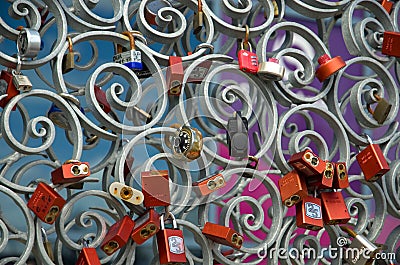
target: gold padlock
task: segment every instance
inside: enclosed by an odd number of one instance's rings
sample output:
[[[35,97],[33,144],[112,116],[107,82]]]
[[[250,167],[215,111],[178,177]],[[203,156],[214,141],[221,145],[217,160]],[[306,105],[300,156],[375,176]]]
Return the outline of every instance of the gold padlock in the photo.
[[[198,0],[198,12],[194,14],[193,23],[193,32],[194,34],[198,34],[201,30],[203,26],[204,22],[203,21],[203,16],[204,16],[202,8],[202,0]]]
[[[64,74],[69,72],[74,69],[74,65],[75,59],[74,60],[75,54],[73,50],[73,45],[72,40],[70,36],[67,36],[68,45],[68,53],[63,56],[62,67],[62,73]]]

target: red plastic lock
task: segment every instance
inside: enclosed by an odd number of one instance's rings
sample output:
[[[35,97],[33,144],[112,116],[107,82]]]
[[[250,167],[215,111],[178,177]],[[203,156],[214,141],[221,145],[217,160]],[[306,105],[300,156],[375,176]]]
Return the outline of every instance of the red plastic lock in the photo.
[[[169,95],[179,96],[181,93],[182,86],[184,74],[183,66],[181,57],[173,56],[169,56],[169,64],[166,72],[167,84],[169,89],[168,92]]]
[[[205,178],[193,183],[192,185],[193,185],[195,192],[202,196],[205,196],[225,186],[226,184],[225,180],[222,174],[217,174],[210,177]]]
[[[169,179],[168,170],[155,170],[151,171],[142,172],[141,175],[142,187],[142,191],[144,196],[144,200],[143,202],[145,207],[168,206],[170,205],[170,196]]]
[[[101,265],[100,261],[95,248],[84,247],[81,251],[76,263],[76,265]]]
[[[37,216],[41,220],[46,223],[50,224],[54,223],[60,212],[66,202],[55,190],[48,185],[44,183],[40,182],[37,186],[34,192],[29,200],[27,205],[29,209],[31,209]]]
[[[111,107],[107,100],[106,95],[106,94],[99,86],[95,85],[94,88],[95,96],[100,106],[104,112],[108,114],[111,110]]]
[[[340,56],[334,57],[335,58],[330,58],[330,56],[326,54],[325,54],[318,58],[318,62],[320,66],[316,71],[316,76],[321,83],[347,65],[346,64]]]
[[[321,192],[320,196],[322,204],[323,214],[323,218],[324,224],[330,225],[345,224],[349,221],[351,217],[350,217],[347,206],[344,200],[343,196],[341,192]]]
[[[312,197],[307,195],[301,202],[296,205],[296,224],[298,227],[316,231],[323,228],[322,211],[321,203],[321,199]]]
[[[86,177],[90,176],[90,172],[89,165],[87,162],[81,162],[77,160],[68,160],[60,167],[51,172],[51,179],[53,184],[60,184],[73,183],[81,180]]]
[[[388,0],[383,0],[381,3],[382,7],[386,10],[388,14],[390,14],[393,6],[393,2],[392,2]]]
[[[344,189],[348,187],[349,187],[348,173],[347,172],[346,163],[344,162],[336,162],[335,165],[335,170],[333,180],[333,188],[336,189]]]
[[[208,222],[206,222],[202,231],[203,234],[209,239],[220,244],[229,246],[236,249],[240,249],[243,243],[243,236],[240,235],[234,230],[229,227],[224,226]]]
[[[370,144],[356,156],[357,161],[364,175],[366,181],[370,181],[370,182],[378,180],[379,178],[390,170],[389,166],[383,154],[381,149],[378,144],[374,144],[373,145],[371,141]]]
[[[321,175],[324,171],[326,167],[326,162],[321,159],[310,150],[306,150],[292,155],[289,161],[288,162],[291,166],[299,172],[303,173],[305,177],[312,177],[317,175]]]
[[[20,93],[16,88],[12,80],[13,79],[13,75],[5,70],[2,70],[0,76],[0,96],[6,94],[7,94],[7,97],[3,98],[0,102],[0,107],[4,108],[11,99]],[[16,110],[16,105],[11,109],[14,111]]]
[[[143,216],[141,216],[135,220],[135,226],[132,232],[131,237],[139,246],[149,239],[159,231],[160,227],[159,215],[154,209],[150,208]]]
[[[253,53],[251,47],[250,43],[249,42],[250,51],[244,50],[243,48],[243,44],[242,42],[242,46],[238,53],[238,55],[239,69],[245,72],[251,73],[252,74],[256,74],[258,71],[258,66],[259,68],[258,62],[258,58],[256,54],[257,53]]]
[[[132,220],[130,216],[124,216],[123,218],[111,226],[108,231],[102,243],[101,248],[107,255],[111,255],[119,249],[126,245],[129,239],[129,237],[135,225],[134,221]]]
[[[383,54],[396,57],[400,57],[400,33],[398,32],[393,32],[385,31],[383,35],[382,51],[382,55]]]
[[[332,188],[333,184],[334,171],[335,171],[334,163],[328,162],[330,161],[325,161],[326,166],[324,171],[323,171],[322,175],[318,175],[313,177],[307,178],[307,185],[309,186],[316,187],[320,189],[328,188]]]
[[[283,204],[290,207],[301,201],[304,197],[308,196],[307,186],[303,177],[298,174],[297,171],[293,170],[278,180],[279,188]]]

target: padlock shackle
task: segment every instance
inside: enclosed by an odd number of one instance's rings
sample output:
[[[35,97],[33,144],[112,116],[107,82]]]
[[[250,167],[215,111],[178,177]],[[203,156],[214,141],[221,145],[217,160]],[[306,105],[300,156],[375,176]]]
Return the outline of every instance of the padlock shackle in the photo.
[[[68,49],[69,53],[72,53],[73,51],[73,45],[72,38],[70,36],[66,36],[68,37],[66,38],[68,42]]]
[[[129,38],[130,46],[130,50],[135,50],[135,40],[133,35],[132,32],[128,31],[125,31],[121,33]],[[122,53],[122,47],[121,45],[117,45],[117,53]],[[136,34],[136,31],[135,32]]]
[[[203,10],[202,5],[202,0],[198,0],[198,12],[202,12],[203,11],[202,8]]]
[[[164,220],[164,216],[165,215],[167,214],[163,214],[160,217],[160,228],[161,230],[165,230],[165,223],[163,222],[165,221],[169,218],[168,217],[171,217],[172,221],[173,229],[178,229],[178,227],[175,216],[170,212],[168,212],[168,214],[167,218]]]
[[[363,133],[362,136],[363,136],[367,139],[368,143],[372,145],[373,143],[373,142],[369,135],[365,133]]]
[[[42,227],[41,226],[41,231],[42,237],[45,243],[48,242],[48,238],[46,232],[46,230]]]
[[[357,237],[357,235],[354,230],[353,230],[346,226],[338,226],[342,229],[341,230],[345,232],[352,237],[355,238]]]

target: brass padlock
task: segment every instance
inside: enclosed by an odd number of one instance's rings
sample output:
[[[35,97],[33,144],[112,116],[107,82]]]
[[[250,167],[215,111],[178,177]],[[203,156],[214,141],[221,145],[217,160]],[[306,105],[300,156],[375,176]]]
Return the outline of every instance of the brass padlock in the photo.
[[[12,74],[13,78],[12,79],[13,84],[17,90],[21,91],[22,92],[29,92],[32,88],[32,84],[27,76],[22,75],[21,70],[21,63],[22,65],[21,57],[19,53],[17,53],[17,64],[15,72],[13,69]]]
[[[377,104],[374,111],[369,104],[367,104],[367,108],[370,113],[371,113],[373,117],[379,124],[383,124],[387,118],[389,114],[392,107],[392,105],[383,98],[382,98],[377,94],[375,92],[374,96],[377,101]]]
[[[75,65],[75,54],[73,50],[73,45],[72,40],[70,36],[67,36],[68,46],[68,53],[63,56],[62,65],[62,73],[64,74],[69,72],[74,69]]]
[[[202,0],[198,0],[198,11],[197,13],[195,12],[193,20],[193,32],[194,34],[198,34],[201,30],[203,26],[204,22],[203,21],[203,16],[204,16],[202,8]]]

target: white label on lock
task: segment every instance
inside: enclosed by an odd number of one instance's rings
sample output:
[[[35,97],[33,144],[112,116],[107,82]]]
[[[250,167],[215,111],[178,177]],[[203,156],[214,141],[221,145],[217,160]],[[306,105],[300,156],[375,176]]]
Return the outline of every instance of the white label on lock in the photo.
[[[305,205],[306,212],[306,216],[307,216],[313,219],[322,219],[322,217],[321,206],[317,204],[309,202],[306,202]]]
[[[185,252],[184,247],[184,243],[183,238],[182,238],[178,236],[170,236],[169,238],[168,236],[169,249],[171,253],[176,254],[182,254]]]
[[[0,95],[5,95],[7,93],[7,89],[8,85],[6,81],[2,79],[0,79]]]
[[[109,190],[110,194],[118,198],[135,205],[138,205],[142,203],[144,199],[143,193],[142,192],[131,187],[118,182],[114,182],[110,185]]]
[[[126,64],[124,63],[135,62],[141,62],[141,52],[139,51],[134,50],[130,50],[115,55],[113,56],[113,60],[115,63]]]

